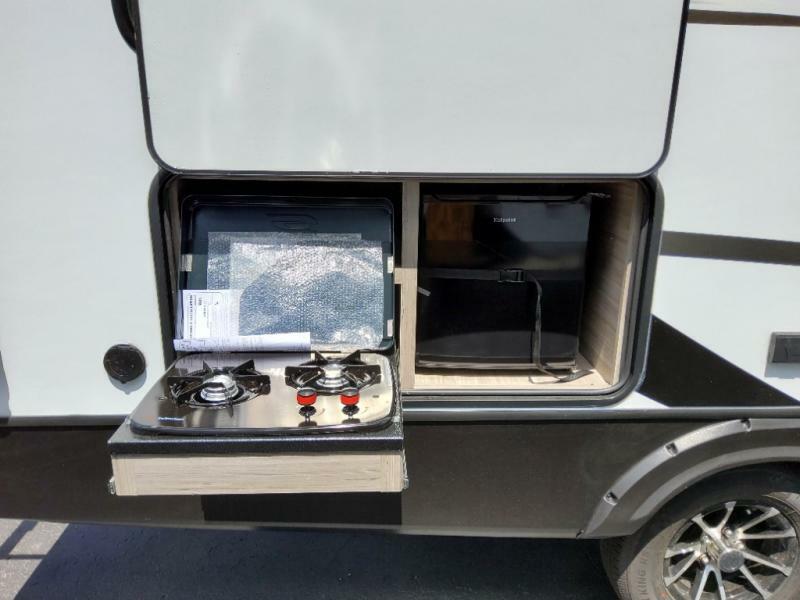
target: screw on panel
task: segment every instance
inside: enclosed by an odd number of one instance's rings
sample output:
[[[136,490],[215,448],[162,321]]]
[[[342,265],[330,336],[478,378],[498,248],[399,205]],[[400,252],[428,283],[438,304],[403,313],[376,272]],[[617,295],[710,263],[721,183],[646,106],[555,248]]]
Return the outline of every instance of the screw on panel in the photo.
[[[751,431],[752,427],[752,426],[751,422],[749,418],[746,418],[741,420],[742,425],[746,432],[747,431]]]
[[[107,484],[107,488],[108,492],[112,495],[116,495],[116,489],[114,477],[112,477],[108,480]]]
[[[617,504],[618,500],[617,496],[612,492],[608,492],[604,497],[605,501],[613,506]]]
[[[677,447],[673,442],[669,443],[665,446],[666,451],[672,456],[676,456],[678,453],[678,449]]]

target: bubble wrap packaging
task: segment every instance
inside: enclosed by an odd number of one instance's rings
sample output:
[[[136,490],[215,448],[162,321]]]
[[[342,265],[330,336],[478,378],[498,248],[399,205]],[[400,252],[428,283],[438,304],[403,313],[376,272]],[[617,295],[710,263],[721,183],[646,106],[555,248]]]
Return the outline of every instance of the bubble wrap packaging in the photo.
[[[358,235],[345,234],[259,233],[213,232],[209,234],[208,289],[243,289],[240,302],[239,335],[249,335],[309,331],[314,348],[377,348],[383,339],[384,297],[383,255],[380,242],[360,240]]]

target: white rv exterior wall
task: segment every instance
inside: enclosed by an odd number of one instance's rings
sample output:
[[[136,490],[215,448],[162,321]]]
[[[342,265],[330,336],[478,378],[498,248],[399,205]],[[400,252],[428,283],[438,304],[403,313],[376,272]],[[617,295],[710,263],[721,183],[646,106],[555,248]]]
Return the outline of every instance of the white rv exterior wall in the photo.
[[[800,117],[800,27],[789,27],[689,24],[687,32],[670,155],[659,174],[666,194],[664,230],[800,242]],[[800,331],[800,267],[732,261],[661,256],[659,260],[653,313],[711,350],[782,391],[800,398],[800,366],[785,365],[766,369],[769,338],[772,331]]]
[[[118,35],[107,0],[5,2],[0,11],[0,71],[3,75],[0,120],[0,416],[121,415],[129,412],[164,369],[146,199],[156,167],[146,150],[135,57]],[[689,25],[671,154],[660,174],[666,193],[665,230],[800,241],[800,184],[795,174],[800,160],[800,119],[799,28]],[[657,278],[654,313],[717,353],[778,388],[800,398],[800,372],[792,367],[765,374],[767,345],[771,330],[800,330],[800,267],[685,258],[661,257]],[[107,378],[100,361],[106,348],[117,342],[135,343],[148,360],[147,378],[120,389]]]
[[[728,12],[739,12],[769,14],[794,15],[800,16],[800,6],[796,0],[692,0],[691,5],[691,9],[704,10],[710,10]]]
[[[149,183],[158,170],[146,150],[135,56],[119,36],[108,0],[38,0],[34,2],[5,2],[0,8],[0,166],[0,354],[6,382],[0,381],[0,415],[26,416],[123,414],[130,411],[150,384],[163,372],[163,355],[156,298],[147,203]],[[137,381],[120,390],[109,381],[101,362],[106,349],[118,342],[136,343],[148,360],[147,381]]]

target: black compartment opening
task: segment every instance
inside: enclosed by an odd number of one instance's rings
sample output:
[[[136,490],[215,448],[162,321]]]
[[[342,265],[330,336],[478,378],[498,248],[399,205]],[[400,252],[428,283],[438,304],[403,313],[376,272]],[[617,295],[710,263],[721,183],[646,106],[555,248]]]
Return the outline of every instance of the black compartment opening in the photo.
[[[347,217],[346,204],[360,209],[368,205],[391,212],[392,226],[391,239],[383,241],[386,255],[396,255],[400,247],[402,236],[401,222],[402,186],[395,182],[366,182],[230,179],[213,179],[200,177],[166,176],[159,187],[158,204],[163,244],[158,244],[160,260],[157,255],[159,277],[170,292],[161,301],[163,313],[168,313],[168,322],[163,326],[167,363],[177,356],[171,347],[172,336],[177,336],[180,319],[180,295],[182,289],[202,289],[205,281],[204,269],[194,269],[190,275],[181,269],[181,256],[200,249],[200,263],[203,259],[201,244],[197,246],[193,240],[197,223],[194,213],[200,211],[213,212],[218,209],[222,213],[228,208],[237,207],[257,212],[257,206],[273,203],[284,204],[291,213],[291,206],[305,204],[323,207],[339,203],[345,221]],[[385,338],[377,351],[394,352],[396,327],[396,295],[391,280],[391,274],[387,274],[385,301],[386,319],[393,323],[385,329]],[[238,228],[242,228],[241,223],[231,223]],[[259,229],[256,222],[251,228]]]
[[[415,359],[415,389],[535,389],[538,383],[526,376],[543,376],[542,384],[559,384],[558,378],[590,371],[590,377],[573,379],[568,387],[579,390],[583,381],[590,390],[611,389],[623,384],[631,361],[629,337],[641,282],[644,227],[650,216],[652,191],[640,181],[618,181],[509,184],[425,184],[421,185],[417,312],[417,343]],[[457,222],[431,225],[431,206],[457,207],[447,215]],[[536,351],[537,299],[540,319],[539,355]],[[441,237],[461,238],[461,243],[441,244]],[[548,215],[546,206],[561,212],[562,220]],[[528,228],[523,221],[539,221]]]

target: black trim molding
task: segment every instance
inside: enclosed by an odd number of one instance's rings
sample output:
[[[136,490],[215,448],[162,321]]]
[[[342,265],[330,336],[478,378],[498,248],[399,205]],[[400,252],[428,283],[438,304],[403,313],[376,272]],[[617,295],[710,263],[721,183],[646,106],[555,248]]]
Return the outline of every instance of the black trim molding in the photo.
[[[736,12],[709,10],[690,10],[688,14],[688,22],[692,24],[713,24],[724,25],[757,26],[800,27],[800,16],[765,13]]]
[[[706,348],[699,343],[655,316],[652,320],[650,344],[646,376],[639,390],[642,394],[667,406],[679,408],[700,407],[799,407],[800,402],[740,368]]]
[[[112,9],[116,24],[120,34],[125,42],[132,50],[136,51],[136,35],[133,20],[131,13],[131,8],[128,0],[111,0]]]
[[[668,256],[690,257],[776,264],[800,266],[800,243],[796,242],[731,236],[665,231],[662,237],[661,255]]]

